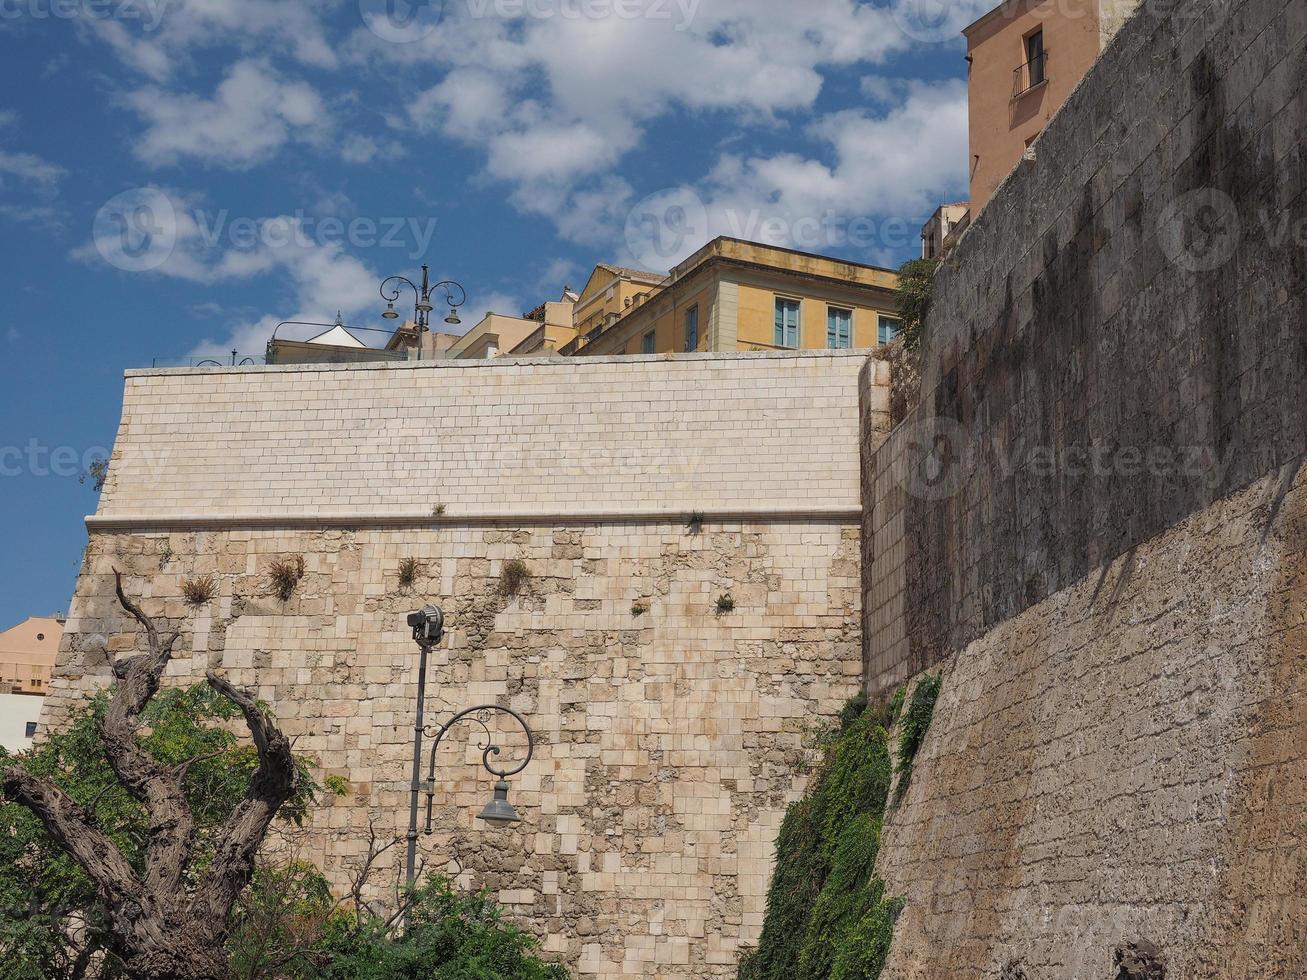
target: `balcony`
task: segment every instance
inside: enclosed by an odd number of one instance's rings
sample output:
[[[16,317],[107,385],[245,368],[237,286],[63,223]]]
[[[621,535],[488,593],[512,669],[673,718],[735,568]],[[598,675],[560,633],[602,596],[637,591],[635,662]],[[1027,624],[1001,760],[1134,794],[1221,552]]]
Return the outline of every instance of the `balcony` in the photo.
[[[1046,50],[1014,70],[1013,101],[1046,84],[1048,80],[1047,69],[1048,51]]]

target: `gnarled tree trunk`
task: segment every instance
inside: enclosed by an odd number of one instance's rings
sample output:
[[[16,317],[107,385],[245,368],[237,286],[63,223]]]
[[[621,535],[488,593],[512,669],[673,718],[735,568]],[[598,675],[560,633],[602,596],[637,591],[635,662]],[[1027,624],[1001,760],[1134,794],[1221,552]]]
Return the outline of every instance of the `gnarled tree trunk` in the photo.
[[[161,637],[154,623],[124,592],[120,575],[116,573],[118,601],[145,629],[149,652],[117,661],[113,667],[117,682],[99,731],[110,766],[127,791],[145,807],[148,818],[142,869],[138,872],[80,806],[58,787],[17,767],[2,774],[0,785],[6,797],[31,809],[57,843],[86,870],[107,910],[112,932],[108,946],[138,980],[229,980],[224,947],[232,905],[251,877],[257,851],[276,812],[295,790],[297,775],[289,741],[252,697],[210,672],[207,682],[241,710],[258,752],[259,764],[246,794],[218,832],[212,864],[194,881],[189,878],[194,850],[194,821],[181,786],[187,767],[166,767],[145,750],[136,737],[142,712],[157,692],[178,634]]]

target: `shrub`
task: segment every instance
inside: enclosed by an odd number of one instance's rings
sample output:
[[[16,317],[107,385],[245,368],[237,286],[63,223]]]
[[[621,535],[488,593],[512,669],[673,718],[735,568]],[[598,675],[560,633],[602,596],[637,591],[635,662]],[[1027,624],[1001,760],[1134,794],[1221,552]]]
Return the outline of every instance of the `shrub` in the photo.
[[[881,897],[880,890],[868,888],[879,847],[879,823],[868,814],[862,813],[844,824],[840,830],[829,875],[814,905],[801,951],[798,977],[802,980],[828,980],[837,950],[868,907]]]
[[[885,811],[891,780],[891,765],[887,731],[876,725],[864,714],[840,737],[831,754],[826,773],[814,795],[815,806],[820,821],[818,828],[828,854],[832,854],[842,827],[862,813],[870,813],[878,816]]]
[[[500,594],[507,597],[517,595],[530,577],[530,571],[525,562],[519,559],[510,559],[505,562],[501,574],[499,588]]]
[[[649,610],[649,604],[647,600],[643,599],[636,599],[631,606],[631,614],[636,617],[644,616]]]
[[[198,608],[211,602],[217,595],[217,585],[215,577],[211,575],[184,580],[180,588],[188,605]]]
[[[880,976],[890,951],[895,923],[904,906],[903,899],[888,899],[878,896],[868,907],[857,924],[846,936],[835,954],[830,980],[875,980]],[[879,882],[875,882],[878,891],[884,891]]]
[[[446,505],[443,503],[436,503],[433,507],[432,512],[432,516],[443,516],[446,512]]]
[[[400,561],[399,568],[399,587],[404,590],[412,589],[421,573],[421,566],[415,558],[407,557]]]
[[[269,579],[273,593],[283,602],[288,602],[293,596],[305,573],[305,563],[302,556],[295,556],[291,558],[275,560],[269,568]]]
[[[921,678],[913,692],[912,700],[900,727],[897,767],[900,777],[895,796],[901,799],[910,782],[913,762],[929,727],[942,684],[942,674],[927,675]]]
[[[776,846],[776,864],[766,900],[766,915],[757,953],[757,964],[760,977],[791,980],[797,976],[802,939],[806,932],[813,905],[820,893],[827,872],[811,798],[804,798],[789,807],[780,829]]]
[[[705,516],[703,512],[697,510],[690,513],[687,522],[687,528],[692,533],[699,533],[705,520]]]
[[[372,917],[357,923],[343,917],[334,920],[335,928],[325,942],[329,966],[306,976],[324,980],[406,980],[424,978],[519,980],[568,980],[567,969],[537,959],[535,939],[503,921],[498,907],[485,895],[463,895],[456,892],[447,880],[432,875],[415,890],[403,933],[397,935],[388,930],[386,924]]]
[[[733,598],[730,594],[723,594],[716,599],[716,607],[719,613],[727,613],[732,612],[735,608],[735,604]]]
[[[919,345],[924,324],[929,311],[934,282],[934,276],[939,264],[938,260],[930,259],[909,260],[900,267],[896,294],[899,306],[904,346],[907,351],[915,351]]]

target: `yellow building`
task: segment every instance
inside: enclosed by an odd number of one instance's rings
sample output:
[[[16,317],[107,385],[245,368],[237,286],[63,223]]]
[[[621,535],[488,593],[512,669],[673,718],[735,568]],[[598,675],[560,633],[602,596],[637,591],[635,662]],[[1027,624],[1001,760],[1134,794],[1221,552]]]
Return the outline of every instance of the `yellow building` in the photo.
[[[896,273],[890,270],[787,249],[723,237],[709,243],[655,284],[651,275],[638,280],[628,271],[600,265],[577,306],[578,337],[561,352],[578,356],[688,352],[760,351],[794,349],[873,348],[897,336]]]
[[[555,351],[574,337],[573,310],[577,300],[576,294],[565,288],[559,301],[545,303],[524,316],[511,316],[488,312],[480,322],[450,346],[444,356],[454,359],[480,359],[506,355],[546,354]]]

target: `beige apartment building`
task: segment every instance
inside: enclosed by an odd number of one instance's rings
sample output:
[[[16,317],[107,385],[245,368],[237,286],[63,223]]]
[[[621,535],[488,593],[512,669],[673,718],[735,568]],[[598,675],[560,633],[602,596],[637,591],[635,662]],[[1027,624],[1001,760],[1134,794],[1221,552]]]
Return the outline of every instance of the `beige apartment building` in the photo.
[[[923,258],[942,258],[992,197],[996,189],[1026,155],[1032,153],[1038,137],[1137,6],[1139,0],[1007,0],[962,30],[967,44],[969,120],[969,202],[943,205],[922,228]]]
[[[63,620],[52,617],[34,617],[0,633],[0,746],[11,752],[23,751],[31,746],[44,697],[48,689],[64,628]]]
[[[1025,154],[1138,4],[1136,0],[1009,0],[965,28],[969,74],[970,205],[972,216],[980,212],[1001,183]]]
[[[713,240],[670,272],[660,283],[621,299],[621,308],[615,310],[612,298],[603,305],[606,315],[583,332],[561,353],[580,356],[701,352],[868,349],[892,340],[898,334],[897,274],[890,270],[782,248],[723,237]]]

